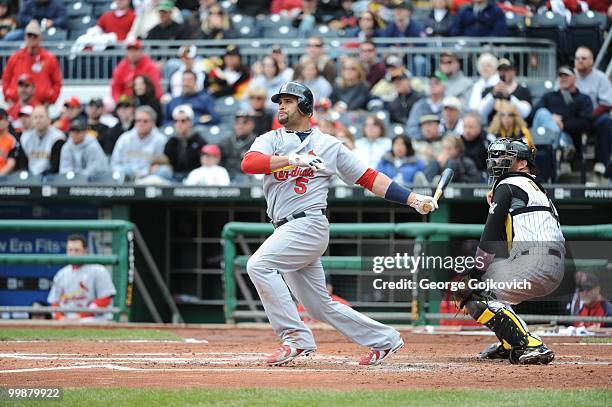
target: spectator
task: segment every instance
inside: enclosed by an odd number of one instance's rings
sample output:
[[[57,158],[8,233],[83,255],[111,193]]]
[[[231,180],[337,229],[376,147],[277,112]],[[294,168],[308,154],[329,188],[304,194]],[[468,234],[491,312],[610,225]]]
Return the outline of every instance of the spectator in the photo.
[[[270,9],[268,0],[237,0],[236,7],[236,12],[244,15],[257,16],[264,16],[268,14]]]
[[[272,0],[270,6],[270,14],[282,14],[295,15],[303,8],[301,0]]]
[[[201,29],[195,35],[195,39],[214,40],[219,40],[237,38],[237,34],[234,30],[230,19],[225,10],[218,4],[213,4],[209,9],[206,19],[202,21]]]
[[[273,45],[271,51],[270,56],[275,59],[279,67],[280,75],[284,77],[286,81],[292,81],[295,75],[294,70],[288,66],[287,62],[286,57],[283,53],[282,47],[278,45]]]
[[[181,95],[182,91],[182,75],[187,69],[192,71],[197,75],[196,86],[197,91],[203,90],[206,76],[203,70],[203,62],[202,58],[197,57],[197,47],[194,45],[183,45],[179,48],[178,55],[180,60],[180,64],[176,70],[171,75],[169,83],[170,93],[170,97],[176,97]]]
[[[249,107],[248,109],[250,118],[253,118],[255,126],[254,129],[254,133],[258,136],[271,130],[274,119],[274,112],[271,110],[266,108],[265,101],[266,103],[267,93],[265,89],[260,87],[252,87],[248,94]]]
[[[576,86],[580,92],[590,97],[594,108],[593,115],[594,119],[593,128],[595,131],[597,143],[595,160],[596,162],[594,169],[598,174],[605,174],[609,179],[612,175],[612,165],[610,165],[610,155],[612,151],[611,142],[612,134],[611,136],[612,120],[610,114],[612,107],[612,85],[609,78],[601,71],[593,67],[594,63],[593,54],[591,50],[587,47],[582,46],[576,49],[574,65],[576,74]]]
[[[315,103],[320,100],[329,98],[332,91],[332,86],[320,73],[317,68],[317,64],[312,61],[306,61],[301,67],[301,76],[296,76],[295,80],[303,84],[313,92]]]
[[[59,169],[61,149],[66,138],[62,132],[51,125],[49,116],[46,106],[40,105],[34,108],[31,119],[33,128],[23,133],[20,142],[22,150],[27,161],[27,167],[29,172],[34,175],[44,175],[57,173]]]
[[[34,97],[35,91],[35,83],[33,77],[26,73],[22,73],[17,80],[17,93],[18,99],[13,103],[10,106],[7,110],[12,120],[16,120],[22,107],[28,105],[33,107],[38,105],[41,103]]]
[[[370,89],[386,75],[386,63],[378,58],[376,46],[373,41],[367,40],[369,41],[362,42],[359,46],[359,59],[365,69],[367,83],[369,83]]]
[[[182,25],[172,20],[172,11],[174,8],[174,2],[171,0],[160,0],[157,6],[157,8],[159,19],[159,23],[150,30],[146,36],[147,40],[176,40],[182,28]]]
[[[587,317],[608,317],[612,316],[612,304],[603,297],[599,280],[595,274],[589,273],[586,276],[585,281],[581,284],[580,293],[580,298],[583,304],[577,315]],[[595,322],[578,322],[573,325],[576,326],[582,326],[595,328],[604,327],[609,327],[610,324]]]
[[[117,141],[112,154],[110,163],[113,170],[132,180],[137,180],[156,173],[162,163],[167,162],[167,158],[163,157],[164,149],[167,140],[165,136],[155,127],[156,117],[155,111],[150,106],[141,106],[136,109],[135,114],[135,128],[122,134]],[[159,176],[167,175],[160,171]]]
[[[317,117],[317,126],[322,133],[330,135],[336,137],[339,126],[340,125],[329,116],[325,114],[322,114]]]
[[[113,298],[116,292],[111,276],[104,266],[97,264],[85,265],[71,264],[60,269],[54,277],[52,286],[48,296],[47,301],[54,307],[86,308],[95,309],[111,307]],[[87,240],[84,235],[74,234],[67,237],[66,255],[71,256],[84,256],[88,254]],[[112,319],[112,313],[99,314],[85,313],[67,313],[55,312],[53,316],[57,320],[72,320],[91,321]]]
[[[126,40],[130,41],[147,38],[150,31],[160,23],[160,14],[157,6],[164,0],[145,0],[140,2],[140,5],[137,5],[135,12],[136,16],[127,35]],[[169,14],[173,22],[179,24],[179,34],[176,36],[183,33],[184,26],[182,25],[184,21],[180,8],[181,2],[180,0],[176,2],[176,7],[172,8]],[[197,0],[195,6],[197,9]]]
[[[302,38],[309,36],[315,28],[316,24],[320,22],[317,16],[317,8],[318,4],[317,0],[302,0],[302,6],[298,13],[294,12],[290,14],[296,14],[292,21],[292,26],[298,29],[299,36]]]
[[[356,58],[348,57],[342,63],[342,67],[340,77],[333,87],[330,98],[335,110],[341,113],[346,111],[361,110],[366,110],[370,99],[369,86],[365,79],[365,73],[360,63]]]
[[[420,133],[422,134],[422,138],[418,140],[413,139],[413,147],[417,156],[428,162],[436,159],[436,157],[442,153],[442,146],[441,142],[443,134],[441,133],[440,118],[434,114],[425,114],[419,118],[420,128]]]
[[[98,141],[91,137],[87,137],[87,125],[85,121],[77,119],[70,124],[69,134],[69,138],[61,149],[59,174],[67,174],[71,172],[74,174],[83,176],[90,180],[108,173],[109,167],[108,159]]]
[[[347,31],[347,37],[356,37],[360,42],[363,41],[370,40],[375,37],[379,36],[382,27],[379,17],[371,11],[365,10],[360,14],[357,27],[354,29]]]
[[[136,106],[136,107],[143,106],[150,106],[155,110],[157,117],[156,125],[159,126],[163,122],[164,118],[159,100],[156,96],[156,90],[153,81],[146,75],[136,75],[132,83],[132,93]]]
[[[20,110],[16,119],[12,121],[12,125],[14,130],[14,135],[20,139],[21,135],[25,132],[32,129],[32,125],[31,116],[33,112],[33,107],[29,105],[24,105]]]
[[[17,23],[15,17],[11,13],[9,8],[10,6],[10,0],[0,0],[0,40],[3,40],[5,36],[16,28]]]
[[[189,104],[176,106],[172,112],[172,117],[174,120],[174,136],[168,140],[164,149],[164,153],[168,158],[173,170],[174,180],[181,181],[193,170],[199,167],[200,157],[200,150],[206,144],[202,139],[199,134],[193,131],[193,126],[194,112]]]
[[[488,137],[490,142],[500,138],[520,139],[527,143],[530,147],[534,145],[532,137],[525,121],[521,116],[516,106],[509,101],[505,100],[501,100],[498,104],[498,110],[491,122],[489,129],[489,135]]]
[[[122,134],[130,131],[134,127],[135,105],[133,98],[126,95],[122,95],[117,103],[115,112],[118,119],[118,121],[116,125],[110,129],[107,137],[100,138],[98,139],[107,156],[111,156],[117,141]]]
[[[425,115],[438,115],[442,113],[443,105],[443,100],[445,93],[445,75],[438,71],[436,71],[431,76],[429,80],[429,93],[428,97],[419,99],[412,107],[406,126],[406,133],[412,140],[418,140],[423,138],[421,131],[421,124],[420,119]]]
[[[59,117],[53,122],[53,126],[54,126],[64,133],[68,133],[72,121],[77,119],[86,120],[86,116],[83,111],[82,106],[80,100],[75,96],[73,96],[64,101],[63,109]]]
[[[413,90],[411,84],[411,75],[409,71],[397,74],[391,77],[392,82],[398,95],[396,99],[391,102],[388,109],[390,116],[391,122],[405,125],[408,119],[413,106],[418,100],[422,98],[422,94]]]
[[[221,151],[217,145],[209,144],[201,148],[201,166],[191,172],[185,181],[185,185],[200,186],[230,186],[230,180],[229,175],[226,169],[218,165],[221,158]]]
[[[590,10],[596,11],[602,13],[607,14],[608,18],[608,22],[612,20],[612,3],[608,0],[587,0],[588,5]]]
[[[336,79],[336,65],[333,59],[325,53],[325,45],[320,37],[313,36],[313,37],[308,38],[306,45],[306,54],[300,57],[298,65],[295,74],[300,75],[301,64],[307,61],[314,61],[317,65],[319,71],[330,84],[334,84]]]
[[[2,38],[6,41],[20,41],[24,39],[24,32],[27,36],[28,31],[27,27],[31,22],[35,21],[40,30],[44,31],[52,27],[59,29],[68,29],[68,18],[66,9],[62,0],[25,0],[17,16],[17,29],[10,31]]]
[[[353,0],[340,0],[340,8],[333,16],[332,20],[327,22],[328,26],[336,30],[345,30],[355,28],[357,25],[357,19],[353,10],[354,2]],[[325,9],[322,9],[322,12],[325,12]]]
[[[465,156],[471,158],[476,165],[479,171],[483,172],[487,171],[486,162],[488,155],[486,140],[486,136],[482,129],[481,118],[476,112],[467,112],[463,119],[463,133],[461,137],[465,147]]]
[[[161,97],[162,92],[161,87],[161,75],[156,63],[150,57],[144,53],[140,40],[129,41],[126,47],[126,57],[120,61],[113,72],[111,84],[111,93],[114,100],[117,101],[121,95],[132,95],[132,84],[136,76],[141,75],[145,75],[149,77],[155,86],[155,93],[157,98]]]
[[[454,18],[450,32],[450,36],[481,37],[502,37],[506,36],[507,27],[504,13],[496,4],[488,0],[472,0],[472,4],[460,9]]]
[[[506,100],[515,106],[523,119],[527,119],[532,111],[532,100],[531,93],[527,87],[519,84],[516,80],[516,68],[508,59],[500,59],[498,67],[498,72],[500,80],[495,86],[487,88],[483,91],[483,97],[478,107],[479,113],[490,121],[497,110],[497,106],[500,100]]]
[[[399,38],[422,38],[426,37],[425,28],[417,21],[411,18],[413,7],[411,1],[400,1],[394,7],[394,19],[385,29],[381,31],[380,37]],[[426,66],[426,58],[422,55],[413,55],[411,69],[418,77],[426,76],[427,71]],[[402,48],[410,45],[402,43]]]
[[[89,137],[97,140],[102,146],[102,140],[107,140],[110,130],[110,128],[101,122],[100,119],[105,111],[104,104],[101,98],[92,98],[87,105],[86,109],[87,119],[86,123],[87,125],[86,132]]]
[[[355,143],[353,133],[345,126],[340,124],[333,135],[343,143],[349,150],[353,151],[355,148]]]
[[[174,110],[177,106],[186,104],[191,106],[194,112],[194,124],[216,124],[220,122],[220,117],[215,109],[213,97],[207,91],[203,90],[198,92],[196,89],[196,83],[197,77],[193,71],[185,71],[183,74],[183,92],[181,96],[174,98],[166,105],[165,110],[166,124],[170,123],[170,119]]]
[[[470,157],[465,156],[463,141],[459,138],[453,135],[448,135],[442,138],[442,153],[437,155],[435,159],[430,160],[424,172],[427,179],[432,182],[435,176],[440,175],[445,168],[450,168],[454,171],[453,182],[462,183],[479,183],[483,181],[482,175],[478,170],[475,164]]]
[[[384,154],[376,169],[386,175],[393,180],[405,184],[412,184],[416,173],[425,169],[425,164],[420,158],[416,157],[411,141],[406,135],[398,135],[393,138],[391,151]]]
[[[580,145],[581,141],[580,137],[583,132],[588,133],[592,128],[592,121],[593,106],[590,98],[578,90],[576,86],[576,76],[573,70],[566,66],[561,66],[558,71],[559,90],[550,92],[542,96],[536,107],[533,124],[534,128],[542,127],[550,129],[560,135],[557,147],[561,147],[564,151],[566,160],[570,159],[576,145]]]
[[[457,137],[461,136],[463,133],[463,127],[464,125],[462,117],[462,105],[460,99],[454,96],[446,96],[443,100],[442,122],[444,134],[451,134]]]
[[[116,9],[106,12],[100,16],[96,24],[103,33],[115,33],[117,41],[125,41],[136,17],[135,13],[131,6],[131,0],[115,0]]]
[[[396,89],[391,80],[392,77],[405,73],[411,76],[411,73],[405,68],[402,58],[396,55],[388,55],[385,60],[386,74],[375,86],[371,88],[370,93],[372,97],[375,97],[387,104],[396,99],[398,95]]]
[[[426,34],[430,37],[445,37],[450,36],[450,32],[452,25],[452,15],[450,9],[451,0],[432,0],[432,9],[424,22]]]
[[[243,63],[239,48],[232,44],[227,46],[223,57],[223,61],[221,65],[212,69],[206,77],[205,88],[216,98],[223,96],[233,96],[240,100],[246,90],[250,80],[250,67]]]
[[[477,59],[477,69],[480,76],[478,80],[474,83],[469,100],[469,109],[474,111],[478,110],[483,97],[483,93],[485,89],[495,86],[500,80],[497,70],[498,66],[498,61],[496,57],[488,53],[484,53]]]
[[[4,109],[0,108],[0,176],[5,176],[11,173],[16,168],[19,149],[19,145],[16,139],[10,134],[9,129],[10,124],[8,112]]]
[[[42,38],[42,33],[39,25],[37,21],[33,20],[25,27],[25,47],[12,54],[3,70],[2,77],[2,88],[5,101],[10,102],[14,102],[18,100],[18,81],[22,74],[27,74],[32,77],[35,85],[35,91],[34,95],[35,99],[41,103],[50,104],[55,103],[59,95],[62,85],[62,74],[60,70],[58,62],[55,56],[41,46]]]
[[[446,96],[453,96],[457,97],[463,101],[467,101],[468,98],[471,92],[472,84],[472,80],[466,77],[461,70],[457,54],[450,52],[444,52],[440,54],[440,71],[446,76],[445,91]]]
[[[369,167],[374,168],[377,166],[384,154],[391,150],[391,140],[386,137],[386,129],[383,121],[374,115],[369,115],[364,122],[363,129],[363,137],[359,139],[355,142],[355,148],[354,153],[361,161]]]
[[[222,140],[219,146],[222,153],[221,165],[227,170],[233,183],[243,180],[245,175],[241,169],[241,163],[244,156],[248,151],[251,145],[258,135],[254,132],[255,122],[248,112],[240,109],[235,115],[233,136]]]
[[[267,93],[266,106],[272,110],[277,105],[270,100],[271,96],[277,93],[281,86],[286,82],[286,78],[281,75],[280,68],[275,59],[268,55],[265,55],[262,60],[262,74],[257,76],[250,82],[249,87],[261,87],[266,89]]]

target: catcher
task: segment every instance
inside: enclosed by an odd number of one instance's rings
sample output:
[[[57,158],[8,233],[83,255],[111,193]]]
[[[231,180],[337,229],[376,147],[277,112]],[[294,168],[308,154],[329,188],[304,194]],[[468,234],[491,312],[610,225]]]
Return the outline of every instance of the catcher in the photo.
[[[523,320],[513,311],[511,306],[532,299],[548,295],[560,285],[564,272],[565,240],[560,227],[557,211],[544,189],[536,180],[535,149],[520,140],[501,139],[492,143],[488,150],[487,168],[493,188],[488,197],[489,213],[476,253],[482,259],[483,269],[475,269],[463,279],[479,279],[491,289],[469,289],[458,291],[456,297],[459,309],[470,315],[478,322],[493,331],[501,342],[488,346],[479,356],[490,359],[507,359],[514,364],[549,364],[554,358],[554,353],[537,337],[531,334]]]

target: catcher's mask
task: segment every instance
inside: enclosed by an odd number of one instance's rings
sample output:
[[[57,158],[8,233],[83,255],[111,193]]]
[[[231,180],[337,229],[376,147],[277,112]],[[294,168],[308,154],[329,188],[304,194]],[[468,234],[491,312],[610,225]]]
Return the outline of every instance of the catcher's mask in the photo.
[[[490,144],[488,149],[487,170],[489,177],[489,184],[493,185],[498,178],[509,171],[513,163],[517,160],[527,160],[530,172],[535,175],[537,171],[535,163],[535,159],[536,149],[530,146],[522,140],[516,139],[499,139]]]

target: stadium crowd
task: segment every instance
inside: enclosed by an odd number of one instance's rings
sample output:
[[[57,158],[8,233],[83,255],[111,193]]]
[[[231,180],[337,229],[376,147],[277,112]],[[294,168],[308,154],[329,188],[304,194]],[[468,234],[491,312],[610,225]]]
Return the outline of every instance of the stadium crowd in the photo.
[[[109,100],[72,97],[63,101],[63,108],[58,117],[50,117],[48,106],[57,103],[62,87],[62,74],[58,60],[42,43],[50,29],[69,30],[67,4],[61,0],[24,0],[18,11],[11,0],[0,0],[0,41],[24,41],[24,46],[11,56],[2,71],[2,91],[6,105],[0,109],[0,176],[7,177],[24,169],[34,176],[55,176],[84,181],[133,182],[143,184],[229,185],[251,181],[240,170],[241,159],[257,136],[280,126],[270,97],[288,80],[298,80],[314,91],[316,112],[311,123],[341,140],[366,163],[402,183],[429,184],[448,166],[456,170],[455,182],[485,182],[487,144],[498,137],[522,138],[531,145],[546,143],[563,159],[552,168],[562,173],[579,169],[583,132],[595,143],[594,176],[598,182],[608,183],[610,176],[612,85],[604,73],[594,67],[595,54],[588,46],[577,46],[571,64],[558,67],[555,87],[536,100],[527,85],[517,80],[517,64],[506,55],[480,54],[476,67],[464,66],[461,51],[441,50],[438,67],[424,55],[415,55],[407,65],[400,46],[395,53],[380,55],[377,38],[420,38],[442,36],[500,37],[509,35],[505,12],[531,17],[550,11],[568,18],[592,10],[612,18],[610,0],[530,0],[496,3],[485,0],[433,0],[429,9],[416,10],[410,1],[290,0],[222,2],[232,6],[232,13],[254,17],[275,14],[288,18],[305,44],[305,54],[291,67],[281,47],[275,46],[258,62],[248,67],[237,45],[226,46],[222,57],[203,58],[192,41],[202,39],[234,39],[243,35],[233,25],[226,6],[215,0],[118,0],[73,41],[84,50],[121,42],[126,55],[113,69]],[[354,39],[358,53],[332,58],[314,28],[322,24]],[[174,59],[159,62],[147,54],[146,40],[174,40],[183,43]],[[230,122],[217,111],[219,99],[233,97],[239,107]],[[214,125],[224,133],[211,144],[204,135]],[[466,74],[473,71],[479,73],[476,81]],[[354,125],[347,126],[345,118],[352,117]],[[552,137],[542,141],[541,130]]]

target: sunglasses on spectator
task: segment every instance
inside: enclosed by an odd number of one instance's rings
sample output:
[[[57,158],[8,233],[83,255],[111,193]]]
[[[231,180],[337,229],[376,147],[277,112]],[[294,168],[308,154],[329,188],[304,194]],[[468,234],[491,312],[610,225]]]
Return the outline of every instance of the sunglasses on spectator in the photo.
[[[516,117],[516,114],[514,113],[500,113],[500,116],[503,117]]]
[[[135,119],[135,122],[150,122],[153,120],[149,119]]]
[[[323,46],[324,45],[320,43],[316,44],[310,43],[306,45],[308,46],[306,47],[315,47],[319,48]]]
[[[208,14],[215,15],[223,15],[223,12],[219,11],[212,11]]]
[[[263,100],[266,98],[263,96],[250,96],[249,99],[252,100]]]
[[[19,82],[18,85],[18,86],[23,87],[30,87],[34,85],[31,84],[23,82]]]
[[[451,64],[455,61],[453,60],[440,60],[440,64]]]
[[[362,48],[361,51],[364,52],[374,52],[375,50],[375,48]]]
[[[184,118],[185,119],[174,119],[175,122],[180,122],[182,123],[189,122],[192,120],[188,119]]]
[[[575,59],[576,60],[587,60],[590,58],[586,57],[580,57],[576,56]]]
[[[38,38],[39,36],[39,35],[32,33],[28,33],[27,32],[26,37],[31,38]]]

